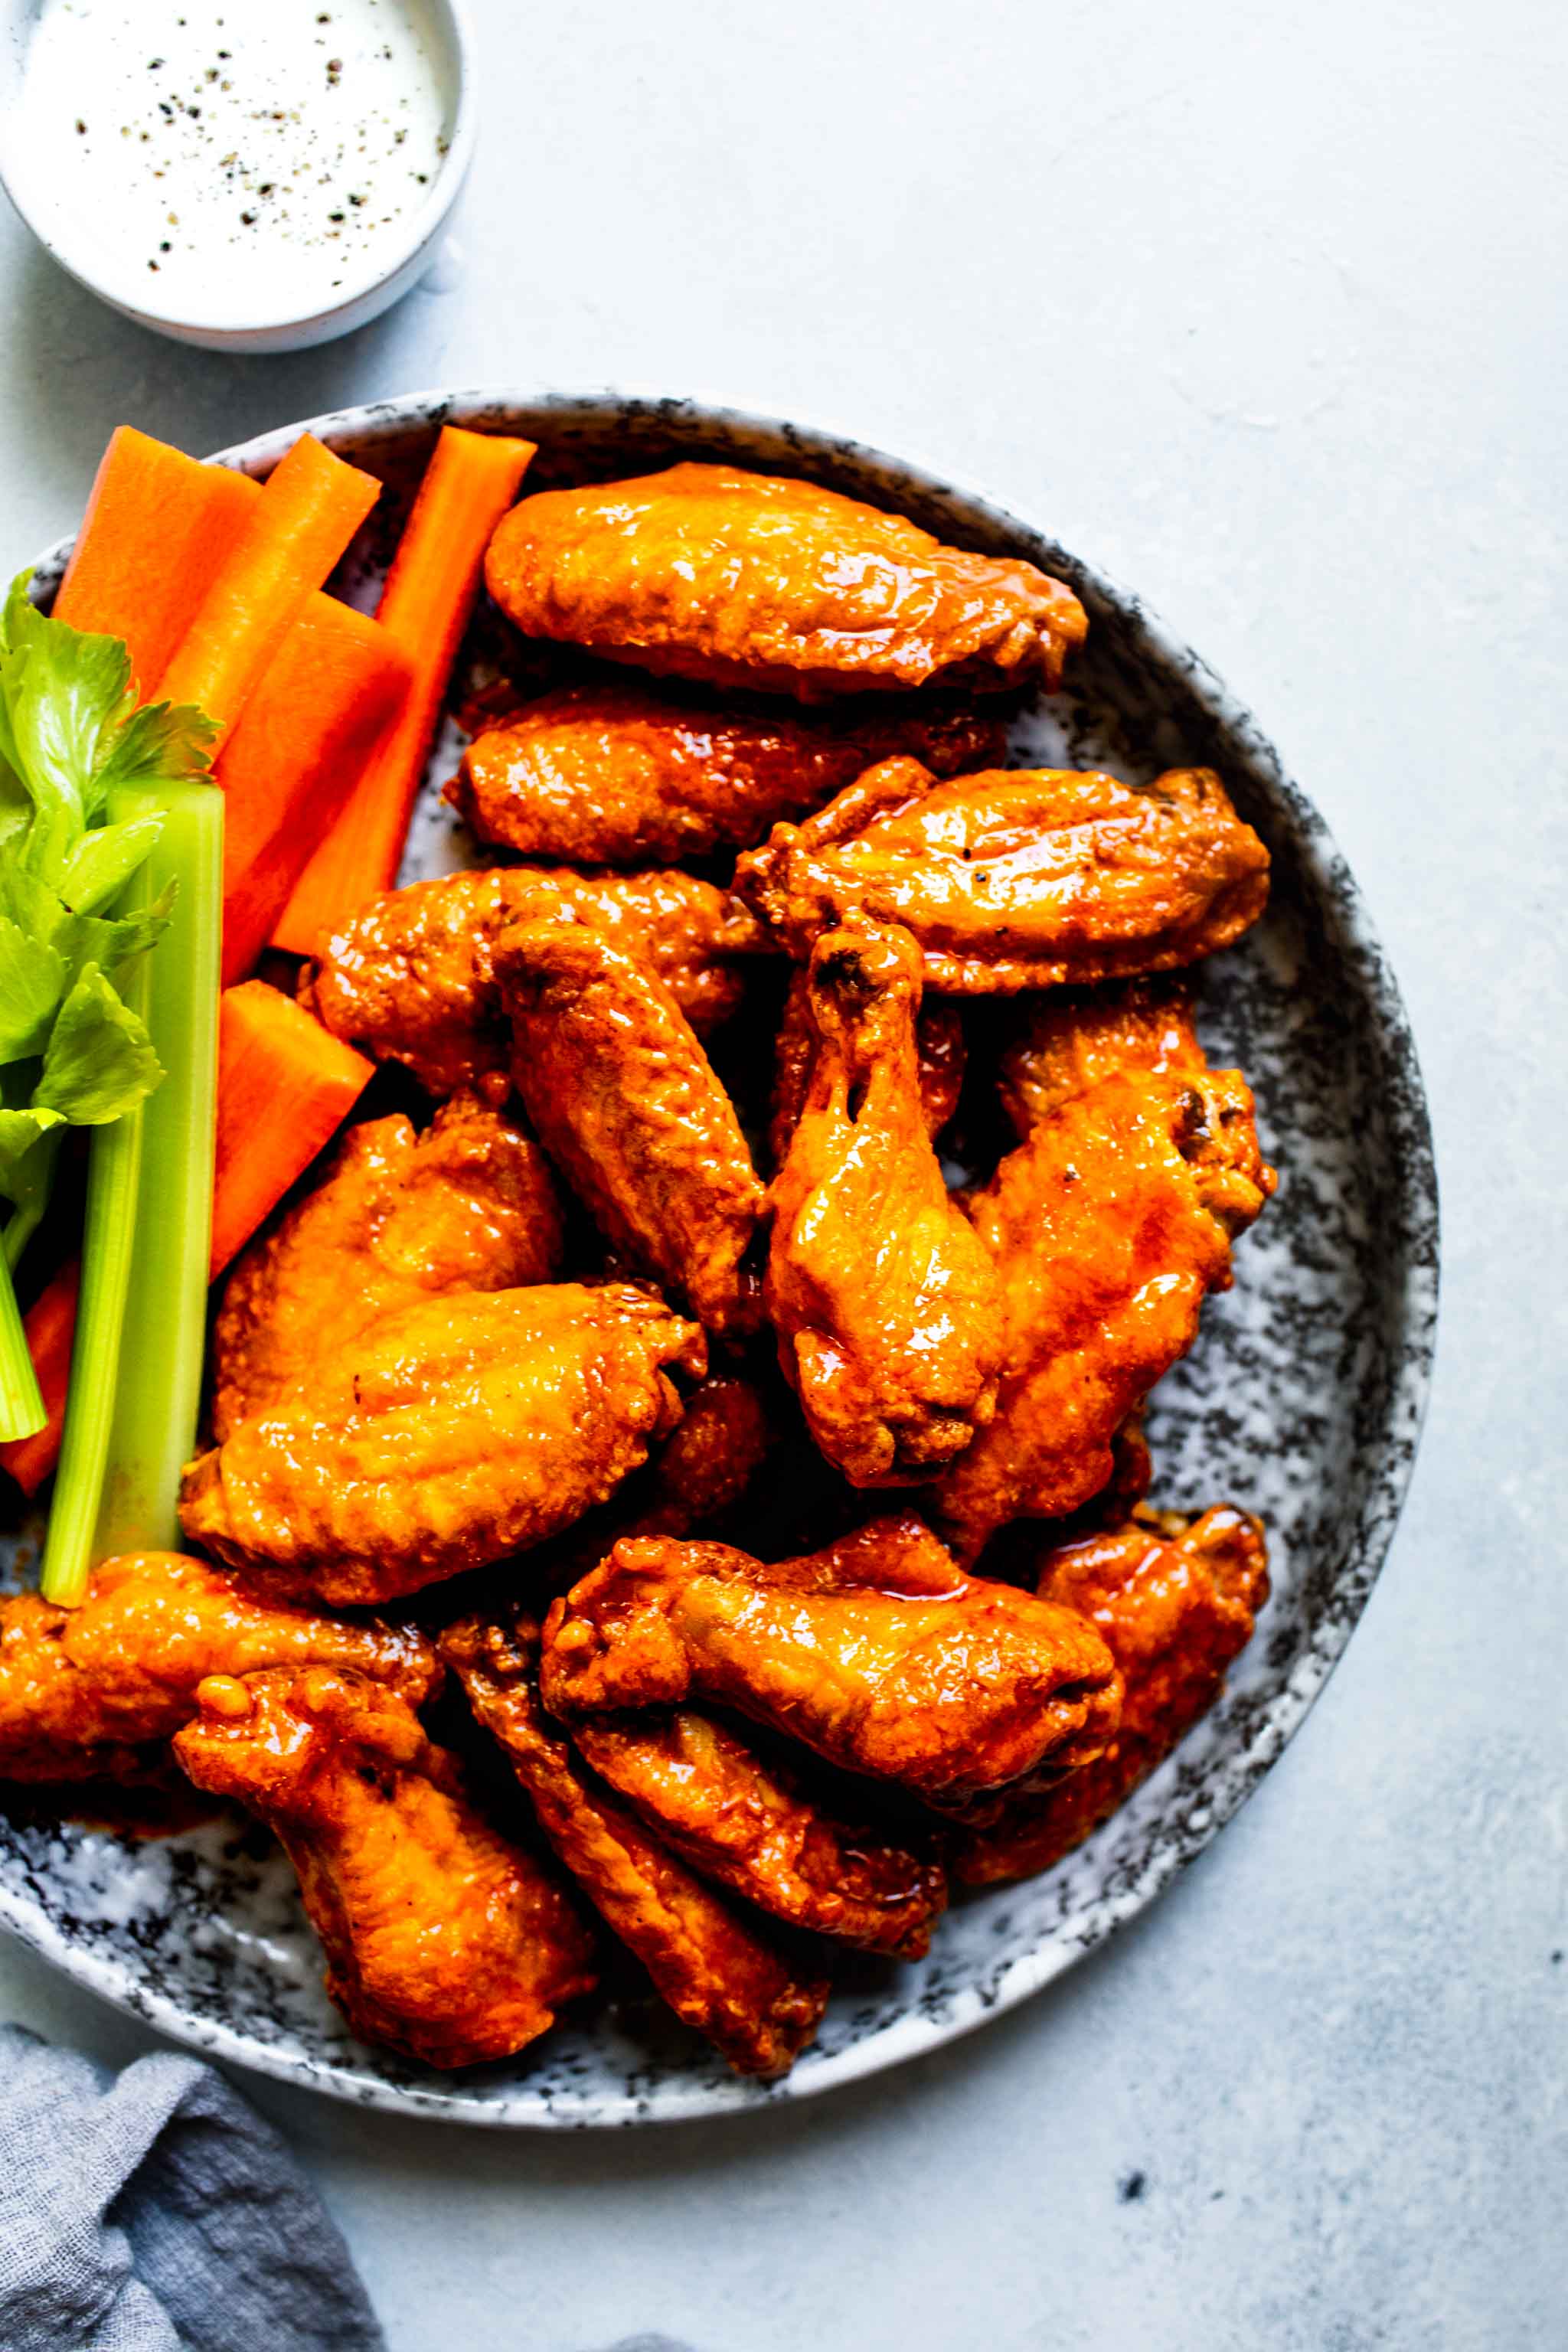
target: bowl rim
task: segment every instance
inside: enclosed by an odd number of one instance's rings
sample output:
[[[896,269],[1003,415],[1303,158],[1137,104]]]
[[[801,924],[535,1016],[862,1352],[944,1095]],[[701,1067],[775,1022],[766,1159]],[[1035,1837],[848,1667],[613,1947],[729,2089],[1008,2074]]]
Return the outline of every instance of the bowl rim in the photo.
[[[428,192],[398,237],[382,256],[345,280],[331,302],[312,310],[290,309],[216,320],[196,310],[145,301],[66,247],[18,191],[19,175],[10,159],[12,142],[0,136],[0,184],[16,214],[42,248],[74,280],[111,309],[136,322],[180,336],[201,336],[237,342],[258,337],[303,331],[353,312],[406,269],[438,234],[460,195],[471,164],[477,141],[479,114],[476,37],[468,0],[434,0],[436,15],[447,20],[439,28],[449,50],[456,79],[456,105],[449,143]],[[26,48],[7,110],[19,99]]]
[[[590,2128],[685,2121],[758,2109],[836,2090],[956,2041],[1035,1994],[1156,1898],[1236,1813],[1292,1738],[1327,1683],[1363,1613],[1396,1528],[1415,1464],[1428,1399],[1436,1342],[1440,1238],[1437,1184],[1430,1118],[1415,1040],[1394,971],[1349,867],[1315,805],[1288,774],[1270,739],[1208,664],[1112,576],[1074,553],[1069,560],[1079,584],[1120,613],[1152,656],[1179,670],[1205,712],[1244,748],[1249,764],[1284,804],[1317,876],[1332,892],[1347,950],[1358,957],[1381,1047],[1403,1077],[1403,1114],[1389,1136],[1409,1246],[1379,1467],[1333,1584],[1345,1603],[1322,1627],[1270,1706],[1267,1719],[1215,1791],[1197,1843],[1166,1841],[1095,1904],[1092,1923],[1072,1940],[1050,1938],[1009,1963],[990,1991],[966,1986],[936,2014],[912,2005],[902,2017],[775,2084],[731,2081],[550,2104],[523,2083],[510,2095],[472,2101],[444,2085],[391,2082],[352,2066],[281,2051],[239,2028],[191,2016],[175,1999],[139,1983],[122,1961],[69,1943],[43,1906],[0,1885],[0,1923],[78,1982],[176,2041],[269,2076],[373,2109],[484,2128]],[[1037,541],[1046,536],[987,497],[929,467],[836,432],[721,404],[594,389],[581,393],[487,386],[404,394],[283,425],[218,451],[212,461],[265,474],[303,432],[363,446],[450,421],[497,429],[524,410],[531,415],[599,415],[770,436],[806,460],[881,467],[924,497],[956,499],[999,533]],[[47,587],[57,580],[74,541],[66,538],[37,558],[33,579]],[[1397,1422],[1409,1443],[1389,1444]]]

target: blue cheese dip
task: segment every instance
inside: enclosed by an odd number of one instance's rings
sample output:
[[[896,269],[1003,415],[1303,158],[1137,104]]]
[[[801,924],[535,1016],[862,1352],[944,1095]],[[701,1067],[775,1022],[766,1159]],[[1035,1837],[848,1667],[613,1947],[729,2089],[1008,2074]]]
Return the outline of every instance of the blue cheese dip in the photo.
[[[96,278],[127,305],[228,328],[333,308],[380,276],[392,246],[405,246],[442,172],[458,99],[451,57],[426,0],[45,0],[7,123],[6,169],[19,201],[63,255],[90,261]]]

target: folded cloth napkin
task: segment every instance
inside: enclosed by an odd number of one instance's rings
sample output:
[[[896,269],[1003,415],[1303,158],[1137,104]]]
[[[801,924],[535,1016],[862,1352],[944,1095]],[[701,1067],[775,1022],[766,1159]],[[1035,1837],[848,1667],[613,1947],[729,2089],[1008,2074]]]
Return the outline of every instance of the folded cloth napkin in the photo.
[[[279,2137],[220,2075],[195,2059],[163,2052],[141,2058],[114,2079],[82,2056],[51,2047],[23,2028],[0,2027],[0,2344],[6,2352],[384,2352],[384,2341],[340,2232]]]

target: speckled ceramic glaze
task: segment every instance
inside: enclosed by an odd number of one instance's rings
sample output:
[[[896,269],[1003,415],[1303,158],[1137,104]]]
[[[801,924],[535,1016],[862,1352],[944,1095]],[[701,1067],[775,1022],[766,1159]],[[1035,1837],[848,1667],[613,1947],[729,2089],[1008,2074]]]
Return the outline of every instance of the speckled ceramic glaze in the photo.
[[[1394,982],[1344,861],[1255,722],[1139,603],[1060,548],[978,499],[867,448],[789,426],[681,403],[449,395],[408,398],[316,421],[312,430],[386,478],[389,492],[340,586],[361,602],[372,592],[437,428],[446,420],[522,433],[542,445],[530,488],[616,477],[700,456],[805,476],[904,512],[955,544],[1026,558],[1073,583],[1092,620],[1068,695],[1045,700],[1019,724],[1017,751],[1145,779],[1175,762],[1213,764],[1273,853],[1269,913],[1239,947],[1202,969],[1201,1025],[1213,1060],[1241,1065],[1256,1089],[1264,1146],[1282,1171],[1279,1196],[1237,1251],[1236,1288],[1209,1305],[1197,1349],[1159,1388],[1150,1425],[1161,1505],[1197,1507],[1228,1498],[1262,1513],[1269,1530],[1275,1592],[1222,1703],[1100,1835],[1042,1879],[959,1901],[916,1967],[853,1959],[815,2046],[778,2087],[739,2084],[705,2046],[635,1993],[603,2001],[514,2062],[444,2078],[355,2042],[321,1993],[321,1958],[277,1850],[218,1825],[140,1847],[95,1830],[0,1820],[0,1919],[75,1978],[184,2042],[363,2104],[495,2126],[580,2126],[681,2117],[798,2098],[928,2051],[1031,1994],[1149,1902],[1237,1810],[1300,1723],[1351,1634],[1390,1539],[1412,1465],[1428,1378],[1436,1312],[1437,1235],[1434,1170],[1417,1061]],[[439,749],[411,837],[405,878],[464,862],[468,849],[434,787],[452,768],[450,740]],[[300,427],[226,452],[226,462],[265,475]],[[482,612],[470,634],[466,676],[495,657],[500,624]],[[46,583],[58,574],[62,549],[39,566]]]

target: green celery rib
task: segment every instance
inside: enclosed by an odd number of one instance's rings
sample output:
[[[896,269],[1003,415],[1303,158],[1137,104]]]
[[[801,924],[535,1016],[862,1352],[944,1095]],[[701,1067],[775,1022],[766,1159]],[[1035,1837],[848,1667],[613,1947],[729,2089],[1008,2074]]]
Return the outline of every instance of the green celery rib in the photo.
[[[44,1598],[68,1608],[79,1605],[87,1591],[114,1405],[121,1335],[129,1290],[143,1152],[144,1103],[92,1132],[89,1165],[80,1286],[60,1455],[40,1580]],[[144,1016],[146,959],[122,992],[126,1002]]]
[[[45,1425],[47,1416],[39,1391],[14,1290],[13,1278],[18,1264],[41,1219],[58,1152],[58,1131],[34,1147],[43,1157],[47,1173],[29,1205],[14,1209],[0,1240],[0,1442],[33,1435]]]
[[[208,783],[112,794],[109,821],[119,823],[155,806],[166,812],[163,831],[143,870],[150,898],[173,878],[178,887],[170,929],[150,956],[146,1020],[166,1076],[143,1106],[142,1213],[138,1219],[95,1542],[96,1557],[177,1546],[180,1475],[195,1450],[205,1351],[214,1173],[223,886],[223,794]]]
[[[38,1387],[12,1280],[12,1257],[8,1247],[0,1251],[0,1440],[9,1441],[32,1435],[45,1425],[47,1416]],[[10,1222],[14,1226],[20,1218],[19,1211]]]

